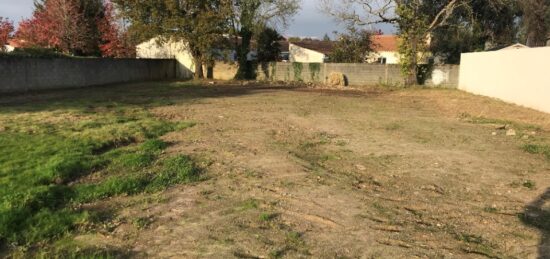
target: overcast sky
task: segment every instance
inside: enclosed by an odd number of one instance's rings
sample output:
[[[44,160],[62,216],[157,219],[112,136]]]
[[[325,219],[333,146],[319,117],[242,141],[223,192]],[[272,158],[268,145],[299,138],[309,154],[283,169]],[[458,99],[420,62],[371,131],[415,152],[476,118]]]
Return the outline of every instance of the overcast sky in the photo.
[[[332,31],[342,31],[342,26],[340,26],[330,17],[320,11],[318,5],[320,1],[316,0],[302,0],[303,2],[301,10],[299,14],[295,16],[293,21],[287,29],[282,33],[286,36],[302,36],[323,38],[321,37],[326,33],[333,37]],[[27,18],[32,15],[33,7],[33,0],[0,0],[0,17],[7,17],[17,23],[23,18]],[[383,29],[385,33],[392,33],[391,26],[384,26],[380,28]]]

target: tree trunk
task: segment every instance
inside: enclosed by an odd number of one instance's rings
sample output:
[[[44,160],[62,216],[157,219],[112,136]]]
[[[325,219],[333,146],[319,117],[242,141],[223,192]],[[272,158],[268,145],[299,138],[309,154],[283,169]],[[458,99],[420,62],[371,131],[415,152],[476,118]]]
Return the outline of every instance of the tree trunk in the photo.
[[[207,79],[214,79],[214,64],[213,66],[212,62],[208,62],[207,67]]]
[[[241,38],[241,42],[237,49],[237,57],[239,66],[235,79],[242,80],[250,79],[254,79],[254,73],[251,62],[248,61],[248,54],[250,51],[250,46],[253,33],[250,29],[242,27],[240,33]]]
[[[418,64],[418,40],[416,36],[413,36],[411,40],[411,51],[409,59],[408,77],[406,80],[406,84],[407,86],[411,86],[417,84]]]
[[[203,79],[204,77],[202,62],[202,58],[199,56],[195,56],[194,59],[195,71],[194,75],[194,79]]]

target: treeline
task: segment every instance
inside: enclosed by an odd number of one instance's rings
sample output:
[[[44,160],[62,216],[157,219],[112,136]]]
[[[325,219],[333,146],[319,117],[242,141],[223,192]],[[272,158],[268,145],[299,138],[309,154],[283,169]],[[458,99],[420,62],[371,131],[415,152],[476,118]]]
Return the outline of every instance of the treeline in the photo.
[[[297,12],[300,6],[300,0],[192,0],[182,1],[166,0],[150,1],[128,0],[113,0],[114,4],[131,24],[128,31],[132,38],[144,40],[160,36],[160,41],[169,41],[174,40],[186,42],[195,64],[195,77],[200,78],[204,77],[203,65],[211,66],[213,62],[213,49],[225,49],[229,46],[235,49],[239,67],[237,74],[237,79],[245,79],[254,78],[254,66],[248,58],[251,48],[252,40],[256,38],[259,59],[273,57],[272,51],[275,43],[279,36],[273,29],[278,26],[285,26],[289,18]]]
[[[37,0],[33,17],[21,22],[15,34],[12,22],[0,18],[0,46],[4,46],[9,37],[14,37],[23,47],[36,48],[47,48],[71,55],[118,57],[133,57],[136,43],[156,37],[162,42],[175,41],[186,42],[195,64],[195,77],[203,78],[203,66],[212,66],[215,54],[213,49],[234,49],[239,63],[238,79],[254,78],[254,66],[248,57],[254,41],[257,45],[259,61],[273,59],[279,35],[275,29],[284,27],[300,8],[300,0],[158,0],[154,1],[132,0]],[[550,24],[550,0],[326,0],[320,0],[320,5],[326,13],[343,22],[350,30],[337,35],[339,40],[332,58],[352,61],[363,58],[363,54],[369,52],[369,39],[367,30],[378,24],[386,23],[394,25],[400,38],[399,50],[402,57],[403,70],[413,84],[419,65],[419,53],[431,53],[442,58],[445,63],[459,63],[460,53],[496,48],[519,42],[531,46],[545,46],[548,39]]]
[[[385,23],[392,24],[397,28],[400,39],[400,53],[402,57],[403,72],[409,76],[409,84],[413,84],[418,70],[419,57],[418,53],[425,53],[430,52],[442,57],[448,63],[457,63],[462,52],[485,50],[518,42],[524,43],[531,47],[538,46],[545,46],[547,41],[550,23],[550,0],[361,0],[321,0],[324,11],[348,25],[363,28]]]

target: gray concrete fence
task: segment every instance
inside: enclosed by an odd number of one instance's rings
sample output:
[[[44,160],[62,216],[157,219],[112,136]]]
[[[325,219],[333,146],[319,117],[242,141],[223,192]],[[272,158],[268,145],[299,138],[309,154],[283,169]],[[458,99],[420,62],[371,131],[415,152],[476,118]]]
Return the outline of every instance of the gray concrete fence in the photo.
[[[276,63],[270,63],[258,66],[257,73],[259,80],[314,83],[325,83],[329,75],[334,72],[345,74],[349,85],[355,86],[374,85],[385,85],[400,86],[405,82],[400,65],[364,64],[320,63],[287,63],[280,62]],[[457,88],[459,75],[459,65],[439,65],[432,68],[425,81],[425,85],[431,87]],[[230,64],[219,62],[214,66],[214,78],[220,80],[230,80],[234,78],[238,67],[236,64]]]
[[[176,75],[176,61],[168,59],[112,59],[90,58],[75,59],[67,58],[33,58],[11,57],[0,57],[0,93],[6,93],[23,92],[31,90],[40,90],[70,88],[74,88],[131,82],[175,79]]]
[[[400,65],[366,64],[322,63],[272,63],[257,70],[261,78],[268,78],[275,81],[295,81],[319,83],[325,83],[331,73],[341,73],[346,77],[348,84],[353,86],[374,85],[389,85],[396,86],[403,85],[405,81]],[[443,66],[436,66],[432,68],[425,82],[425,86],[435,87],[454,88],[458,88],[459,66],[453,65],[445,65]]]

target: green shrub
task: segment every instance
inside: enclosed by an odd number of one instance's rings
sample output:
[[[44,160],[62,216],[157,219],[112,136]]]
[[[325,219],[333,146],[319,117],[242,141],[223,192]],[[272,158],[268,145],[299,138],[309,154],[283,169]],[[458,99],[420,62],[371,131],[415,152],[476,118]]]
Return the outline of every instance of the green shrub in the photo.
[[[72,58],[72,56],[70,56],[57,52],[56,51],[52,49],[40,48],[18,48],[13,51],[8,53],[0,53],[0,57],[17,57],[40,58]]]

